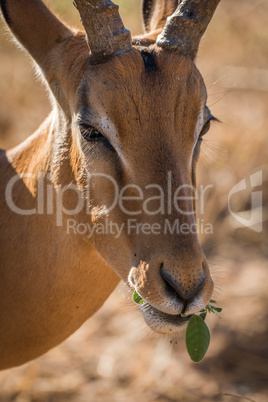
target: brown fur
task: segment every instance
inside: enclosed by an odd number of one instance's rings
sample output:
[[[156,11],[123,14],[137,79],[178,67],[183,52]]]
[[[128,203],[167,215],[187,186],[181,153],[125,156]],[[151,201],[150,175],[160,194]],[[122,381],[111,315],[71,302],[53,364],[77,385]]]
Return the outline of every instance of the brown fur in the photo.
[[[46,27],[51,16],[39,1],[9,1],[6,5],[12,31],[37,61],[51,90],[54,107],[51,115],[33,136],[14,149],[2,153],[0,158],[1,174],[1,274],[0,291],[1,313],[0,344],[0,368],[12,367],[39,356],[65,339],[102,306],[121,278],[132,285],[147,301],[147,311],[142,312],[149,325],[159,332],[176,331],[176,325],[171,322],[184,308],[162,278],[160,267],[164,269],[185,297],[195,291],[205,274],[206,279],[194,302],[189,306],[188,313],[200,310],[209,300],[213,287],[206,260],[200,246],[197,235],[181,236],[170,235],[162,236],[130,235],[125,231],[117,240],[111,235],[96,235],[89,239],[85,236],[65,233],[68,215],[64,215],[62,227],[57,227],[55,214],[21,216],[11,211],[6,202],[5,191],[8,182],[16,174],[22,175],[13,190],[16,204],[26,209],[36,208],[38,198],[38,176],[50,174],[54,199],[62,185],[77,184],[82,194],[86,197],[87,177],[95,171],[112,175],[121,188],[127,184],[139,185],[143,190],[150,183],[164,185],[168,170],[173,174],[172,190],[182,184],[192,184],[194,133],[198,117],[206,102],[206,90],[201,76],[191,59],[153,47],[148,49],[153,55],[157,69],[152,71],[147,70],[139,48],[99,65],[90,65],[88,48],[83,34],[71,31],[54,19],[48,33]],[[109,222],[126,223],[128,216],[117,207],[107,215],[106,208],[112,197],[111,184],[93,177],[87,202],[93,210],[90,218],[86,213],[86,207],[74,218],[79,222],[103,222],[107,216]],[[78,114],[83,108],[84,118],[101,131],[100,118],[104,116],[109,119],[106,135],[110,142],[120,144],[118,154],[83,139],[76,124]],[[136,217],[139,223],[163,223],[167,215],[148,216],[141,214]],[[170,218],[172,222],[179,217],[183,222],[194,223],[194,215],[183,216],[173,212]],[[64,199],[65,207],[70,209],[76,202],[75,195],[70,192]],[[151,324],[147,312],[150,305],[159,318]],[[140,200],[127,205],[132,212],[140,208]],[[189,212],[193,211],[192,202],[185,200],[183,207]],[[37,23],[41,38],[30,36]],[[36,175],[31,179],[22,177],[27,172]],[[22,23],[21,13],[27,20],[27,24]],[[118,132],[116,138],[109,124]],[[151,208],[157,206],[152,200]]]

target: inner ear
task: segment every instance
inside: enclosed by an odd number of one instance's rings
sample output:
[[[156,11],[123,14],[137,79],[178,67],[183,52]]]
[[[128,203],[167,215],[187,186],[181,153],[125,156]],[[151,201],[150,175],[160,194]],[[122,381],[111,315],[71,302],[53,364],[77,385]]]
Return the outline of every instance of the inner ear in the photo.
[[[150,22],[152,14],[153,6],[153,5],[155,2],[155,0],[143,0],[142,9],[143,20],[144,26],[146,32],[150,32]]]
[[[178,0],[143,0],[142,9],[143,19],[145,31],[148,33],[158,29],[163,29],[167,19],[176,9],[178,5]]]

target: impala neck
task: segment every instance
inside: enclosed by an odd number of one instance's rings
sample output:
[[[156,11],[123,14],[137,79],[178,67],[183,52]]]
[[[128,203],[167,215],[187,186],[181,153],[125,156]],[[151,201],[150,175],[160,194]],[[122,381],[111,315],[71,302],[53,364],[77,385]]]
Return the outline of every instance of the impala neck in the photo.
[[[55,200],[60,185],[75,182],[75,173],[67,156],[70,144],[63,143],[57,135],[53,113],[41,126],[38,131],[19,146],[9,151],[0,153],[0,169],[2,173],[0,183],[0,206],[2,213],[0,236],[1,252],[1,270],[4,279],[0,283],[0,301],[2,308],[0,335],[0,369],[6,368],[23,363],[40,355],[67,338],[71,334],[87,319],[99,309],[119,282],[119,278],[90,242],[79,236],[67,234],[64,224],[57,225],[57,212],[47,210],[49,203],[39,206],[40,194],[47,201],[48,194]],[[51,175],[50,185],[40,190],[38,178],[39,173]],[[11,196],[13,207],[10,207],[10,200],[7,195],[7,188],[15,177],[16,181],[12,186]],[[18,209],[31,212],[27,214],[19,213],[13,210],[15,205]],[[67,205],[74,202],[70,192]],[[35,209],[37,213],[31,213]]]

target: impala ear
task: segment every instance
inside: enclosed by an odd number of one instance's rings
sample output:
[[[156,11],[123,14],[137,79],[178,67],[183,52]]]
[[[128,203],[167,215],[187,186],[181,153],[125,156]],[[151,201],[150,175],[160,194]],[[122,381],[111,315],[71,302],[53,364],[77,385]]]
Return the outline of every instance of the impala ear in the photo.
[[[142,8],[143,18],[145,30],[148,33],[164,27],[167,19],[170,15],[174,13],[178,5],[178,0],[143,0]]]
[[[45,71],[50,68],[49,62],[51,51],[66,39],[71,36],[73,36],[72,32],[49,11],[42,1],[38,0],[0,0],[1,9],[6,22],[16,38],[31,55],[40,67]]]
[[[41,0],[0,0],[1,9],[6,22],[14,36],[29,53],[40,67],[45,78],[55,98],[65,112],[69,112],[69,96],[71,92],[74,93],[79,82],[82,71],[88,60],[89,55],[87,43],[83,34],[75,34],[50,12]]]

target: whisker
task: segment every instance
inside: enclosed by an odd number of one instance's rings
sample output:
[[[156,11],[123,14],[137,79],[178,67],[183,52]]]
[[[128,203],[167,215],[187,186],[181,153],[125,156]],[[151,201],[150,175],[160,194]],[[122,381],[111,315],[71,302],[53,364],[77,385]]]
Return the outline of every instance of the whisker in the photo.
[[[213,150],[218,153],[225,153],[225,150],[223,149],[222,148],[221,144],[220,144],[214,140],[210,138],[204,138],[203,142],[203,146],[204,146]]]
[[[212,96],[213,97],[220,95],[227,94],[225,93],[229,91],[225,90],[223,91],[212,93],[209,94],[209,100]]]
[[[209,104],[209,108],[210,108],[216,104],[223,99],[226,95],[230,93],[233,89],[228,89],[217,101],[211,104]]]
[[[222,76],[210,85],[209,88],[210,88],[218,83],[223,79],[227,77],[225,73],[223,76]]]

